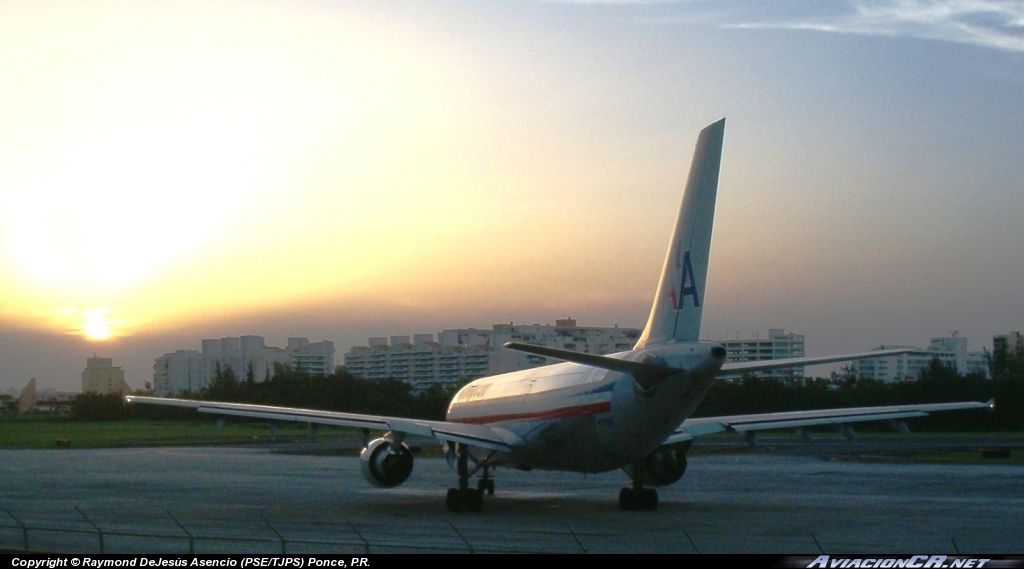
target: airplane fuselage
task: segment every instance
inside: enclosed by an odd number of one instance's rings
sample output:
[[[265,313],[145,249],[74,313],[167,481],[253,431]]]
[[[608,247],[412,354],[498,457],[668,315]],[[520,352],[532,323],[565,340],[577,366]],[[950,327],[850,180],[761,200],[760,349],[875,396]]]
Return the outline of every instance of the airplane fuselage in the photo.
[[[613,354],[609,357],[631,361],[652,361],[687,371],[668,375],[655,385],[645,389],[630,374],[573,363],[563,363],[484,378],[468,384],[454,396],[446,419],[451,422],[485,424],[503,435],[513,450],[508,460],[517,467],[586,472],[601,472],[620,468],[638,461],[657,448],[674,429],[693,412],[708,390],[725,358],[711,354],[717,343],[683,342]]]

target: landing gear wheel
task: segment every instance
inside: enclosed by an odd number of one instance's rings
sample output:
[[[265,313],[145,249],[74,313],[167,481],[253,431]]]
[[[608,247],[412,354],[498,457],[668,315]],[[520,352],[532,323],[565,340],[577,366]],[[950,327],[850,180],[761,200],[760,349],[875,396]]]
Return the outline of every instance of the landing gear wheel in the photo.
[[[463,444],[456,444],[457,467],[459,483],[459,488],[449,488],[446,498],[446,505],[448,510],[455,513],[466,511],[473,512],[478,512],[482,511],[484,488],[480,487],[474,489],[469,487],[469,479],[470,473],[468,465],[469,457],[469,451]],[[485,480],[481,480],[480,485],[484,484]]]
[[[485,492],[489,495],[493,496],[495,489],[494,481],[491,479],[478,479],[477,489],[481,492]]]
[[[626,471],[633,479],[633,486],[620,489],[619,500],[620,508],[624,510],[640,510],[653,511],[657,509],[658,503],[658,498],[657,491],[652,488],[645,488],[643,485],[646,472],[646,465],[644,461],[637,461],[632,465],[632,469]]]
[[[625,488],[620,489],[619,500],[620,509],[628,511],[635,509],[634,504],[634,492],[632,488],[625,487]]]
[[[467,510],[474,512],[481,512],[483,504],[483,492],[479,490],[466,489],[467,505]]]
[[[641,488],[639,493],[640,499],[640,509],[648,511],[653,511],[657,510],[658,504],[658,496],[657,491],[653,488]]]
[[[447,493],[446,502],[447,509],[451,512],[456,513],[460,513],[466,509],[466,502],[463,493],[458,490],[460,489],[450,488]]]

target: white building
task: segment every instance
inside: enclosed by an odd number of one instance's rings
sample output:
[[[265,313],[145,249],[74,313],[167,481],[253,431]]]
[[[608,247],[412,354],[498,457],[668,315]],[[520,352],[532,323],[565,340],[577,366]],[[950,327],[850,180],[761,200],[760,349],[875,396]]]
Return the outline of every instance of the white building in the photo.
[[[153,392],[159,395],[175,395],[185,391],[194,392],[207,386],[219,365],[221,369],[231,368],[239,380],[245,380],[251,371],[254,381],[263,381],[271,377],[277,364],[290,366],[295,370],[317,375],[328,375],[334,371],[334,343],[326,340],[312,344],[307,338],[288,338],[287,348],[267,346],[263,336],[250,335],[246,336],[201,340],[202,351],[190,350],[178,350],[154,359]]]
[[[289,337],[286,350],[289,357],[289,364],[294,370],[314,375],[328,375],[334,372],[335,366],[335,360],[334,355],[335,351],[333,342],[327,341],[312,343],[306,338],[298,337]]]
[[[727,351],[727,363],[774,360],[796,357],[803,357],[805,353],[805,336],[801,334],[787,333],[784,329],[770,328],[768,332],[768,337],[764,339],[756,337],[744,340],[738,338],[734,340],[727,339],[718,341]],[[779,369],[756,373],[755,377],[791,380],[802,380],[804,376],[804,366],[785,369]],[[723,374],[721,378],[738,378],[743,374]]]
[[[503,348],[504,343],[513,341],[599,355],[628,351],[634,346],[642,331],[636,328],[578,326],[575,318],[557,319],[554,325],[539,325],[494,324],[491,329],[466,328],[445,330],[438,333],[436,342],[433,334],[415,334],[411,341],[408,335],[370,338],[368,346],[354,346],[344,357],[346,370],[357,376],[373,380],[391,377],[410,383],[414,390],[421,390],[434,383],[451,386],[462,380],[544,366],[559,361]],[[804,336],[786,332],[782,329],[770,329],[767,339],[721,341],[728,351],[727,362],[768,360],[804,356]],[[803,367],[763,373],[760,377],[803,378]]]
[[[968,371],[968,361],[967,338],[959,336],[955,331],[951,336],[931,338],[927,352],[936,355],[940,355],[940,361],[947,363],[960,374],[966,374]]]
[[[119,393],[123,395],[132,391],[125,381],[123,368],[112,365],[112,358],[104,358],[94,357],[87,359],[87,365],[81,376],[83,393],[90,392],[101,394]]]
[[[989,365],[988,359],[984,351],[971,351],[967,353],[966,364],[966,372],[969,374],[981,375],[987,378],[991,379],[991,371]]]
[[[926,369],[934,357],[960,375],[965,375],[974,372],[987,373],[987,366],[982,352],[967,352],[967,338],[959,336],[954,332],[951,336],[931,338],[928,348],[923,349],[914,346],[896,345],[880,345],[873,350],[902,349],[908,348],[915,351],[880,358],[860,360],[851,363],[855,377],[875,379],[886,382],[917,381],[922,369]]]
[[[208,384],[208,378],[206,374],[206,367],[201,352],[194,350],[178,350],[155,359],[153,367],[154,371],[152,387],[154,393],[163,396],[177,395],[183,392],[193,393]]]
[[[632,349],[642,331],[634,328],[606,327],[579,327],[575,319],[557,319],[555,325],[536,325],[494,324],[490,330],[473,328],[444,330],[437,335],[439,341],[434,341],[434,334],[415,334],[410,342],[409,336],[392,336],[389,343],[388,338],[380,337],[369,338],[369,346],[354,346],[345,356],[345,369],[354,375],[368,379],[381,379],[390,377],[411,383],[414,390],[421,390],[434,383],[450,386],[455,385],[461,380],[543,366],[554,362],[542,357],[509,350],[502,347],[507,342],[516,341],[592,354],[608,354]]]

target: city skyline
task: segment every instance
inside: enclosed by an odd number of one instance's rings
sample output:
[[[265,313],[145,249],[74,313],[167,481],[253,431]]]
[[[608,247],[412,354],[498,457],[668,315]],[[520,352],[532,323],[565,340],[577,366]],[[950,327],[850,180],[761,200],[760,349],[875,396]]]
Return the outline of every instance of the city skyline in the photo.
[[[513,326],[526,329],[538,328],[555,328],[558,323],[522,323],[508,322],[494,324],[490,327],[467,327],[409,334],[404,331],[384,336],[366,337],[363,341],[335,351],[334,359],[336,367],[345,367],[345,357],[354,350],[372,348],[375,341],[391,345],[395,338],[406,338],[413,344],[418,345],[423,337],[430,336],[430,341],[440,346],[470,346],[475,344],[450,343],[455,333],[466,332],[475,330],[487,335],[491,334],[494,330]],[[203,347],[209,342],[236,341],[240,338],[254,338],[265,344],[268,349],[288,354],[288,350],[266,344],[267,340],[264,336],[250,334],[238,336],[228,336],[220,338],[196,338],[192,340],[193,345],[170,348],[162,355],[153,357],[149,362],[154,365],[165,358],[179,354],[192,353],[199,358],[204,352],[194,348],[198,346]],[[730,345],[738,342],[767,341],[775,334],[781,333],[787,336],[794,335],[789,330],[768,328],[763,331],[753,330],[745,334],[738,331],[734,334],[725,334],[718,338],[704,338]],[[970,339],[960,336],[958,330],[950,330],[947,335],[929,336],[930,344],[921,342],[906,342],[898,344],[876,345],[869,349],[880,349],[897,347],[914,347],[926,352],[935,348],[935,342],[959,337],[966,342]],[[828,378],[831,370],[838,370],[841,365],[826,364],[814,366],[807,366],[805,376]],[[150,366],[150,375],[140,375],[134,382],[130,376],[125,378],[133,389],[142,389],[148,384],[155,385],[154,366]],[[68,382],[55,381],[41,384],[39,389],[66,392],[76,392],[80,390],[74,388],[52,387],[50,383],[63,385]],[[14,393],[21,390],[30,381],[38,379],[34,376],[21,385],[16,384],[0,386],[0,392]],[[984,351],[991,352],[994,338],[989,338],[978,350],[976,341],[968,351],[973,354]],[[616,326],[610,327],[596,327],[579,324],[580,329],[592,329],[605,330],[618,329],[638,332],[642,329]],[[117,364],[121,363],[116,359],[103,354],[95,353],[86,360],[101,359],[110,359]],[[294,340],[309,342],[305,337],[289,337],[286,343],[290,344]],[[803,334],[795,334],[801,344],[805,343]],[[569,318],[557,322],[570,321],[577,325],[575,319]],[[1012,330],[1009,334],[1020,333]],[[260,379],[266,374],[264,369]],[[446,333],[448,337],[442,340]],[[415,341],[410,337],[417,337]],[[996,336],[1005,337],[1005,334]]]
[[[1024,328],[1022,239],[1024,156],[1024,8],[1012,2],[854,1],[826,5],[773,2],[396,2],[383,6],[349,2],[225,2],[212,3],[10,2],[0,5],[0,65],[6,84],[0,103],[0,388],[78,379],[84,359],[99,353],[123,366],[129,383],[151,376],[152,359],[196,339],[258,334],[277,345],[291,335],[330,340],[342,351],[368,337],[506,322],[551,322],[571,314],[586,325],[643,327],[697,130],[721,116],[729,118],[702,338],[779,326],[808,336],[808,356],[867,349],[880,344],[918,344],[956,329],[979,351],[997,335]]]

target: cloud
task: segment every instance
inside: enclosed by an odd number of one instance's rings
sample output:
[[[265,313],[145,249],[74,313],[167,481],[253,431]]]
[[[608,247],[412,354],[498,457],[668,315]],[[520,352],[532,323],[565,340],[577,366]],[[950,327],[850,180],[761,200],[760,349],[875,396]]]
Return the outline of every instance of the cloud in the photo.
[[[972,45],[1005,51],[1024,52],[1024,4],[1016,0],[855,0],[847,4],[850,10],[833,14],[819,14],[812,17],[793,15],[774,21],[739,22],[723,23],[724,28],[792,29],[879,36],[920,38]]]
[[[732,2],[712,2],[697,0],[559,0],[564,3],[613,5],[644,7],[661,13],[642,17],[637,22],[649,24],[714,24],[725,28],[742,29],[788,29],[892,37],[904,37],[944,41],[1019,53],[1024,51],[1024,3],[1019,0],[849,0],[842,2],[736,0]]]

